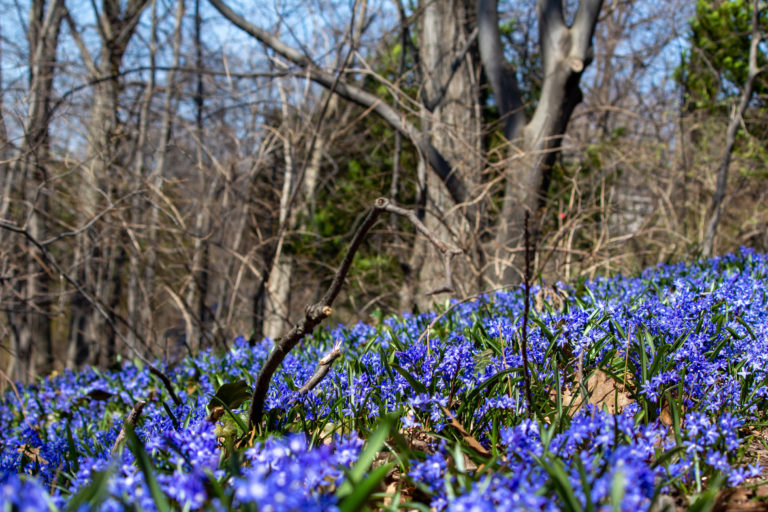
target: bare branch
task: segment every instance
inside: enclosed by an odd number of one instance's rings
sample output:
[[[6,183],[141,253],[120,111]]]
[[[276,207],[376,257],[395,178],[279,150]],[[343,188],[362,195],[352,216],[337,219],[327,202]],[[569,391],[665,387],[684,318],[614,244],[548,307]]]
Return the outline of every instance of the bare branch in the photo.
[[[331,351],[319,361],[318,366],[315,372],[298,391],[303,394],[307,393],[316,387],[328,373],[334,361],[341,355],[340,346],[340,342],[338,342]]]
[[[592,59],[592,40],[598,16],[602,6],[603,0],[580,0],[578,8],[571,28],[572,44],[570,55],[571,59],[577,59],[581,61],[583,65],[582,70]],[[572,60],[572,66],[575,65],[575,60]]]
[[[515,139],[525,123],[522,98],[514,71],[509,65],[504,57],[499,28],[497,0],[478,0],[477,7],[478,14],[479,50],[484,70],[499,105],[501,117],[507,116],[504,133],[508,140]]]
[[[469,36],[463,47],[457,54],[450,67],[450,74],[442,85],[434,98],[428,98],[428,102],[426,102],[425,107],[429,112],[433,112],[440,104],[444,98],[447,92],[452,79],[466,57],[467,54],[478,37],[478,28],[476,27]]]
[[[427,293],[427,295],[433,295],[441,293],[454,293],[454,288],[451,267],[451,262],[454,256],[462,254],[461,250],[453,247],[449,247],[435,236],[418,217],[414,211],[399,207],[393,204],[388,204],[383,208],[387,212],[403,216],[409,220],[419,232],[420,232],[431,242],[442,255],[445,272],[445,284],[438,288]]]
[[[404,116],[381,98],[347,82],[337,79],[337,75],[322,70],[305,55],[282,42],[279,38],[249,22],[231,9],[221,0],[210,0],[211,4],[225,17],[242,30],[296,65],[305,68],[309,79],[329,89],[335,87],[335,92],[347,100],[374,111],[393,128],[409,138],[413,145],[419,149],[435,172],[445,184],[453,200],[458,204],[466,202],[469,196],[465,185],[456,175],[450,165],[435,147],[424,137],[419,129],[407,121]],[[470,224],[474,224],[470,212],[465,212]]]
[[[414,223],[417,229],[427,237],[444,255],[444,262],[449,263],[451,257],[461,251],[450,248],[433,234],[416,218],[412,211],[393,205],[388,198],[380,197],[375,201],[373,206],[357,229],[340,265],[327,291],[319,301],[306,307],[304,317],[284,336],[279,339],[258,374],[254,388],[249,415],[249,426],[253,428],[260,423],[263,413],[263,409],[272,376],[289,352],[306,336],[311,334],[316,326],[332,314],[332,304],[340,292],[353,260],[367,234],[383,212],[387,212],[403,215]],[[445,288],[452,288],[452,284],[448,282]],[[446,277],[450,280],[450,269]]]
[[[91,77],[97,77],[99,73],[94,60],[91,55],[87,47],[69,10],[67,10],[65,14],[65,18],[69,27],[72,36],[81,54],[82,60]]]
[[[136,402],[133,408],[127,416],[111,450],[113,456],[119,451],[126,437],[126,425],[130,425],[130,427],[134,428],[143,409],[147,402],[142,400],[141,400]]]

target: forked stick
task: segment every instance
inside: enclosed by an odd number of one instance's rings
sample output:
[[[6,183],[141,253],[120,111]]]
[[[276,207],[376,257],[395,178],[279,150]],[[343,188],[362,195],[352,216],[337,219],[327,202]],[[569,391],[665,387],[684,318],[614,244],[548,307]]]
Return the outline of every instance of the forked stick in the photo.
[[[428,238],[443,256],[446,281],[444,285],[428,294],[445,293],[453,293],[454,289],[450,264],[453,257],[462,252],[440,240],[424,225],[412,211],[392,204],[390,200],[384,197],[376,199],[372,208],[359,226],[327,291],[319,301],[306,307],[304,317],[285,335],[279,338],[260,371],[254,387],[249,415],[249,429],[259,424],[262,418],[264,405],[272,376],[289,352],[306,336],[311,334],[317,325],[333,313],[332,305],[342,287],[355,255],[369,231],[382,213],[387,212],[403,216],[412,222],[418,231]]]

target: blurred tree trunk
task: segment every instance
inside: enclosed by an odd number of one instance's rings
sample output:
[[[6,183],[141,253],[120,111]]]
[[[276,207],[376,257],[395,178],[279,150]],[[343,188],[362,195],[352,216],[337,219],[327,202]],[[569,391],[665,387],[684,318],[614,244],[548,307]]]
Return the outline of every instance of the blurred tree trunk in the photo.
[[[448,0],[439,2],[425,1],[421,6],[419,52],[418,59],[423,87],[422,94],[421,127],[423,134],[434,148],[450,163],[452,176],[463,182],[467,190],[474,191],[480,183],[481,156],[481,115],[479,85],[479,58],[474,40],[476,23],[473,1],[465,0]],[[423,170],[418,175],[424,209],[421,214],[426,225],[439,239],[452,241],[467,251],[467,256],[477,264],[476,239],[475,226],[470,226],[463,211],[474,206],[457,204],[441,178],[436,173]],[[409,271],[410,276],[417,277],[416,281],[406,282],[402,291],[400,309],[409,311],[415,303],[424,310],[433,299],[428,293],[444,285],[445,280],[441,257],[433,246],[420,236],[415,236]],[[466,258],[456,259],[455,285],[463,295],[476,291],[480,286],[479,273],[473,271]]]
[[[10,160],[12,154],[5,121],[5,90],[0,88],[0,181],[1,190],[0,195],[0,219],[8,219],[12,196],[16,187],[16,177],[18,173],[14,172]],[[5,313],[8,323],[9,356],[6,362],[6,374],[12,375],[17,362],[15,355],[18,350],[18,331],[15,325],[16,315],[13,310],[17,305],[14,299],[7,301],[10,307],[6,308]],[[4,275],[10,277],[13,273],[13,260],[9,251],[1,251],[0,256],[0,272]],[[0,284],[0,294],[4,297],[12,297],[14,284],[4,279]],[[0,29],[0,83],[4,83],[2,71],[4,61],[2,32]],[[0,243],[5,248],[5,240],[12,234],[0,229]]]
[[[296,206],[290,204],[295,184],[297,178],[295,160],[296,155],[294,122],[289,112],[289,106],[285,82],[281,80],[278,84],[278,91],[281,103],[281,109],[283,132],[282,136],[284,168],[283,181],[278,210],[277,239],[266,288],[263,335],[274,340],[281,335],[285,326],[289,325],[290,293],[293,264],[291,255],[285,255],[282,251],[290,220],[290,208]]]
[[[179,65],[180,60],[182,37],[182,26],[185,9],[185,0],[178,0],[177,5],[174,29],[172,68],[166,73],[166,81],[163,99],[156,157],[154,168],[145,178],[145,185],[150,189],[149,196],[155,199],[150,206],[147,221],[148,228],[144,266],[144,297],[141,307],[142,315],[141,322],[147,334],[148,341],[154,345],[154,322],[156,278],[158,270],[157,251],[160,218],[159,213],[159,208],[155,203],[162,203],[163,186],[171,128],[174,115],[173,100],[176,94],[176,69]],[[167,355],[169,347],[163,347],[163,351]]]
[[[492,279],[496,284],[518,283],[521,279],[520,250],[523,245],[525,213],[529,212],[534,220],[531,229],[534,239],[538,236],[540,207],[547,196],[552,166],[559,151],[562,139],[574,108],[583,99],[579,83],[582,74],[593,58],[592,38],[603,0],[580,0],[571,26],[565,23],[562,1],[556,0],[538,0],[537,7],[539,26],[539,48],[542,54],[544,79],[536,108],[530,120],[526,120],[522,107],[523,101],[514,71],[505,60],[500,39],[497,0],[478,0],[478,18],[480,33],[480,52],[488,80],[505,123],[504,134],[509,146],[503,201],[493,249],[494,261],[490,267]]]
[[[126,156],[121,150],[124,143],[121,123],[118,118],[119,95],[121,91],[120,71],[126,50],[149,0],[129,0],[124,9],[119,0],[102,0],[101,13],[94,7],[101,42],[99,60],[93,60],[81,38],[73,20],[68,20],[93,84],[93,99],[87,131],[86,154],[87,166],[84,173],[82,224],[92,220],[111,204],[124,190],[121,169],[127,165]],[[86,236],[80,237],[76,261],[79,266],[78,279],[96,300],[105,305],[119,302],[120,287],[116,282],[121,276],[109,267],[120,254],[120,238],[115,226],[100,221],[89,230]],[[73,298],[67,366],[78,366],[88,361],[96,361],[103,346],[115,345],[115,333],[108,329],[105,321],[88,300],[79,293]]]
[[[134,161],[131,206],[126,245],[128,249],[129,266],[126,309],[128,322],[130,327],[126,336],[129,343],[135,346],[139,338],[146,339],[148,333],[147,329],[146,314],[142,314],[142,305],[147,301],[142,301],[142,289],[146,291],[146,283],[141,282],[141,258],[140,227],[145,222],[144,213],[147,203],[142,193],[146,176],[147,143],[151,106],[155,90],[158,19],[157,14],[157,0],[151,0],[151,32],[149,48],[149,73],[143,96],[139,115],[135,157]],[[114,358],[114,347],[107,347],[107,360]]]
[[[63,0],[55,0],[49,3],[44,0],[33,0],[31,7],[28,31],[29,57],[29,87],[28,112],[19,167],[22,177],[22,187],[25,207],[28,211],[23,221],[30,235],[37,240],[43,240],[47,237],[48,195],[47,181],[50,162],[49,131],[51,119],[51,103],[60,29],[66,10]],[[35,247],[25,241],[23,245],[26,276],[19,294],[22,301],[18,306],[24,313],[17,318],[18,345],[16,354],[18,367],[15,377],[25,381],[34,377],[37,373],[50,371],[54,362],[50,323],[50,293],[51,279],[46,267],[40,264],[43,259]],[[43,356],[42,366],[38,368],[36,364],[37,355]]]
[[[11,167],[9,164],[11,153],[11,149],[6,126],[5,113],[4,90],[0,88],[0,186],[2,191],[0,198],[0,219],[7,218],[7,214],[10,206],[11,192],[13,188],[14,176],[11,172]],[[3,63],[2,32],[0,28],[0,84],[3,83],[3,78],[2,67]],[[0,232],[0,240],[1,242],[8,233]]]
[[[407,136],[433,171],[422,183],[426,186],[427,213],[431,207],[443,216],[462,210],[466,221],[457,216],[450,219],[451,237],[483,271],[483,277],[488,284],[508,284],[520,281],[518,254],[522,247],[523,227],[526,211],[532,214],[534,237],[538,231],[540,205],[546,196],[552,167],[571,114],[582,98],[579,82],[581,75],[592,59],[592,37],[603,0],[580,0],[571,25],[566,24],[562,0],[538,0],[539,45],[543,58],[544,80],[535,111],[528,122],[522,109],[523,102],[513,69],[506,60],[500,35],[496,0],[478,0],[476,6],[480,58],[498,108],[508,145],[502,205],[494,227],[495,235],[491,244],[480,244],[478,238],[468,240],[461,233],[469,231],[478,237],[484,234],[487,215],[477,215],[471,206],[475,202],[488,201],[475,188],[481,179],[476,150],[481,132],[477,71],[472,64],[471,28],[473,24],[469,6],[458,1],[426,3],[418,12],[421,17],[419,58],[426,61],[418,66],[426,72],[420,79],[425,93],[422,104],[427,111],[435,110],[430,117],[422,113],[419,128],[411,123],[407,116],[375,94],[335,76],[316,65],[309,56],[283,42],[273,34],[247,21],[220,0],[211,0],[212,5],[224,16],[243,30],[306,71],[308,78],[349,100],[376,112],[396,130]],[[422,265],[439,266],[431,257],[423,259],[414,251]],[[462,280],[473,280],[469,272],[457,272]],[[424,289],[430,288],[430,277],[423,274]],[[487,264],[481,256],[481,250],[493,259]],[[428,117],[431,126],[424,126]],[[401,295],[407,301],[408,292]]]
[[[298,215],[307,208],[311,217],[314,207],[314,197],[320,173],[322,154],[328,144],[325,132],[317,126],[309,129],[317,129],[314,141],[310,135],[306,147],[308,160],[302,168],[297,168],[297,158],[296,144],[300,127],[295,126],[295,117],[289,111],[288,92],[281,81],[278,85],[284,130],[282,137],[285,169],[279,205],[276,247],[272,261],[266,288],[263,335],[274,339],[285,332],[290,325],[290,307],[294,259],[292,255],[284,253],[283,249],[286,237],[292,230],[306,231],[306,218]],[[331,103],[327,111],[335,111],[336,101],[334,96],[326,99]]]
[[[203,345],[208,332],[208,326],[212,315],[207,304],[211,277],[210,258],[211,214],[210,209],[217,196],[220,185],[220,173],[216,174],[211,184],[206,172],[209,163],[204,149],[205,137],[203,122],[205,103],[203,76],[203,52],[199,6],[200,0],[195,0],[195,17],[194,44],[196,64],[196,91],[194,96],[195,112],[195,131],[199,195],[195,218],[193,251],[191,261],[191,279],[185,302],[193,311],[184,317],[195,320],[186,324],[186,338],[189,348],[194,352]]]

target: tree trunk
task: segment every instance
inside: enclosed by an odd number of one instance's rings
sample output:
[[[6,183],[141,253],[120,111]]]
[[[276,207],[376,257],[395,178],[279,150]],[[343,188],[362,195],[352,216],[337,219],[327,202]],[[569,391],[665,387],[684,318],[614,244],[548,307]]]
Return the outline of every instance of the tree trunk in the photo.
[[[101,41],[99,62],[93,60],[81,40],[73,21],[69,20],[71,28],[92,81],[96,82],[93,88],[93,100],[87,132],[86,151],[87,166],[84,170],[83,211],[83,224],[97,216],[120,193],[119,170],[127,164],[120,152],[119,122],[117,115],[120,88],[119,75],[124,55],[141,15],[150,0],[129,0],[124,9],[119,0],[103,0],[101,12],[95,13],[99,21]],[[109,281],[110,258],[118,256],[120,242],[113,228],[100,222],[89,228],[86,236],[80,237],[77,252],[80,256],[78,278],[85,289],[90,291],[95,300],[105,305],[114,303],[120,287]],[[82,294],[77,293],[73,296],[68,365],[80,366],[96,355],[96,346],[105,341],[102,336],[106,331],[106,321]]]
[[[309,143],[307,149],[310,153],[302,176],[297,175],[294,124],[288,110],[288,95],[282,83],[277,86],[281,100],[283,121],[287,133],[283,134],[284,148],[284,163],[285,167],[278,214],[278,239],[266,288],[263,335],[274,339],[284,333],[290,326],[291,283],[293,272],[293,257],[282,252],[284,240],[288,230],[305,228],[307,226],[297,226],[299,217],[298,213],[308,207],[310,212],[314,211],[314,196],[319,177],[322,153],[327,144],[324,133],[319,131],[313,144]],[[333,97],[328,99],[334,104],[328,110],[335,109],[335,102]],[[302,195],[295,193],[297,187],[301,187]],[[290,200],[296,194],[296,199],[291,205]],[[303,177],[302,183],[295,182]]]
[[[420,52],[424,91],[423,104],[435,114],[431,119],[420,118],[421,128],[410,123],[408,117],[377,96],[316,66],[308,56],[284,43],[273,34],[250,23],[220,0],[209,0],[216,9],[240,28],[306,71],[307,78],[374,112],[412,142],[433,172],[427,180],[427,207],[446,217],[440,236],[451,226],[454,241],[467,252],[468,236],[484,229],[475,219],[484,218],[468,207],[463,212],[468,224],[454,217],[457,206],[473,199],[480,161],[473,150],[479,146],[479,122],[470,121],[479,111],[476,74],[472,64],[471,21],[467,4],[456,0],[426,3],[421,10]],[[583,71],[592,59],[592,37],[603,0],[581,0],[570,26],[566,25],[562,0],[538,0],[539,33],[545,78],[537,109],[526,125],[514,71],[506,62],[500,37],[496,0],[477,0],[477,17],[480,57],[505,126],[504,132],[509,144],[510,165],[505,175],[505,191],[494,243],[483,249],[494,258],[488,265],[470,253],[468,260],[476,259],[485,271],[485,283],[519,283],[514,254],[521,241],[526,210],[533,214],[534,236],[538,228],[538,208],[548,187],[550,171],[572,112],[581,99],[579,80]],[[473,283],[474,279],[470,272],[459,270],[456,274]],[[429,269],[425,269],[423,276],[426,289],[430,284]],[[444,188],[435,185],[435,174]],[[524,157],[519,158],[516,149],[522,149]],[[433,228],[437,221],[426,218]],[[434,260],[427,256],[425,265]]]
[[[155,166],[146,179],[147,186],[151,189],[149,194],[159,199],[162,194],[163,184],[173,115],[173,102],[176,86],[176,74],[175,69],[179,66],[182,35],[181,30],[185,9],[185,0],[178,0],[175,21],[173,47],[173,58],[172,67],[166,75],[166,85],[163,99],[161,123]],[[143,321],[148,337],[147,341],[154,344],[154,300],[157,269],[157,252],[159,221],[160,221],[159,210],[153,203],[149,211],[147,241],[145,255],[144,280],[146,290],[142,307],[143,315]]]
[[[479,99],[477,53],[473,43],[474,10],[470,2],[463,0],[451,0],[438,2],[425,2],[421,16],[419,58],[424,85],[422,97],[422,129],[432,145],[450,164],[450,172],[463,182],[466,189],[472,192],[480,182],[479,158],[478,105]],[[473,256],[474,233],[464,214],[465,205],[457,204],[443,180],[433,171],[425,174],[425,209],[423,220],[426,226],[442,240],[453,240],[456,245],[466,250],[469,257]],[[424,310],[435,299],[427,294],[443,285],[445,280],[441,257],[433,246],[417,236],[414,241],[410,272],[418,278],[412,300]],[[461,296],[478,290],[478,276],[467,263],[467,258],[456,258],[455,274],[457,290]],[[401,300],[409,300],[410,292],[401,292]],[[410,304],[401,303],[401,309],[408,309]]]
[[[147,338],[148,333],[147,328],[148,324],[144,319],[147,315],[142,313],[142,305],[147,303],[146,298],[142,301],[141,290],[146,290],[146,283],[141,283],[141,252],[139,227],[144,223],[145,209],[149,203],[144,198],[142,192],[144,185],[146,170],[145,162],[151,105],[154,95],[156,70],[157,36],[158,19],[157,14],[157,0],[152,0],[151,9],[152,23],[149,50],[149,76],[145,89],[139,116],[138,131],[133,172],[133,180],[132,187],[134,195],[131,200],[130,221],[128,229],[126,244],[128,248],[129,270],[126,308],[128,321],[131,326],[126,335],[130,344],[137,345],[137,335],[143,339]],[[115,354],[107,354],[110,359]]]
[[[63,0],[55,0],[47,6],[45,0],[35,0],[31,7],[28,33],[30,70],[29,74],[30,90],[28,113],[22,150],[23,195],[26,203],[31,209],[27,216],[27,227],[29,234],[37,240],[44,240],[47,234],[48,198],[47,182],[50,153],[49,142],[50,106],[57,55],[58,40],[61,24],[66,11]],[[19,325],[18,351],[16,355],[20,363],[16,377],[26,381],[38,373],[36,362],[38,354],[42,356],[42,365],[38,371],[45,373],[51,370],[54,362],[50,325],[50,274],[38,264],[42,259],[35,247],[25,241],[26,281],[23,288],[21,308],[27,310]]]
[[[15,183],[14,175],[9,164],[11,153],[11,149],[8,138],[5,115],[4,90],[0,90],[0,181],[2,188],[0,200],[0,218],[5,219],[7,215],[10,206],[11,194]],[[2,33],[0,30],[0,83],[3,83],[2,64],[3,66],[2,39]],[[0,234],[0,242],[4,239],[6,235],[4,232]]]
[[[187,343],[193,352],[200,348],[206,334],[206,319],[210,316],[207,306],[210,282],[210,252],[209,241],[211,221],[210,216],[210,207],[213,203],[220,183],[218,173],[211,184],[205,173],[207,166],[203,149],[205,136],[203,123],[204,106],[204,90],[201,72],[196,75],[196,93],[194,98],[196,118],[195,127],[197,143],[197,165],[200,202],[197,206],[197,213],[195,217],[195,238],[191,265],[192,277],[186,300],[187,306],[197,311],[192,315],[185,315],[185,318],[195,317],[197,321],[186,325]],[[195,32],[194,40],[197,68],[202,70],[202,49],[201,28],[199,12],[199,1],[196,0]]]
[[[755,79],[761,70],[757,63],[758,47],[762,39],[759,21],[759,0],[753,0],[752,30],[748,63],[748,76],[740,98],[739,104],[733,106],[729,117],[729,122],[726,134],[726,145],[717,172],[716,188],[708,212],[702,244],[702,256],[706,258],[711,257],[714,251],[714,242],[717,229],[722,213],[722,206],[726,191],[730,163],[736,140],[736,134],[743,121],[743,116],[752,98]]]
[[[573,110],[583,97],[578,83],[584,69],[592,60],[592,37],[603,0],[580,0],[572,25],[565,25],[562,1],[538,0],[539,40],[545,77],[537,106],[531,119],[525,125],[521,97],[513,70],[505,63],[499,38],[497,0],[482,0],[478,3],[481,38],[480,51],[485,70],[502,114],[507,120],[504,132],[511,149],[516,148],[518,152],[510,152],[509,165],[506,171],[504,198],[493,250],[494,262],[489,268],[489,279],[497,285],[521,283],[522,244],[526,211],[530,213],[533,239],[537,238],[540,223],[539,209],[547,194],[552,166],[559,151],[561,142]],[[523,155],[514,159],[514,154]]]

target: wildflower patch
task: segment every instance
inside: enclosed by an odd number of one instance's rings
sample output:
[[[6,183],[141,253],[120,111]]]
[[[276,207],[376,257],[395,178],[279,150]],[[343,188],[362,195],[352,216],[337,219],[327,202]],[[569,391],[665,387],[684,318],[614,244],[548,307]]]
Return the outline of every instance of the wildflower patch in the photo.
[[[525,297],[522,288],[481,296],[465,302],[448,302],[435,312],[384,318],[374,325],[364,323],[321,329],[285,358],[270,382],[260,422],[248,431],[250,390],[274,345],[238,338],[224,351],[205,350],[176,364],[157,362],[169,378],[175,398],[148,365],[127,360],[119,370],[64,371],[26,387],[16,386],[0,397],[0,510],[49,510],[349,510],[368,509],[473,510],[647,510],[667,502],[694,508],[749,506],[762,499],[763,457],[760,448],[768,403],[768,256],[746,251],[701,262],[655,267],[633,277],[598,278],[575,289],[558,283],[556,299],[535,285],[530,293],[542,300],[532,308],[525,337],[522,328]],[[522,345],[526,344],[531,380],[531,407],[525,397]],[[302,392],[302,384],[312,379],[312,389]],[[331,352],[335,360],[320,363]]]

